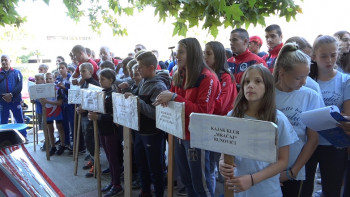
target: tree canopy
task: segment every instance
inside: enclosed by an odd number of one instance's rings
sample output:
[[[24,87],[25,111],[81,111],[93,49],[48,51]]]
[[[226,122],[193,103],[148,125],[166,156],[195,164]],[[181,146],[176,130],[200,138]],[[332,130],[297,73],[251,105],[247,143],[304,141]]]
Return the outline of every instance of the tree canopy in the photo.
[[[226,28],[230,27],[235,28],[244,26],[246,29],[251,25],[255,26],[258,24],[265,26],[265,17],[272,15],[277,15],[281,17],[285,17],[287,22],[303,11],[301,7],[295,4],[293,0],[126,0],[122,1],[116,0],[108,0],[107,5],[98,0],[62,0],[67,8],[67,15],[78,23],[82,16],[89,16],[91,28],[96,32],[100,33],[100,28],[103,23],[108,24],[111,28],[114,35],[123,35],[127,34],[127,30],[118,21],[118,16],[125,15],[132,16],[135,10],[141,11],[147,6],[151,6],[155,8],[155,15],[159,17],[159,21],[165,22],[169,17],[175,19],[174,26],[173,35],[178,35],[185,36],[188,29],[196,26],[200,26],[205,30],[209,31],[215,38],[218,34],[218,27],[224,26]],[[0,9],[0,25],[14,25],[18,26],[25,22],[25,17],[20,16],[15,9],[19,0],[7,0],[0,3],[3,9]],[[49,0],[42,0],[49,5]],[[82,6],[83,3],[87,3],[88,6]]]

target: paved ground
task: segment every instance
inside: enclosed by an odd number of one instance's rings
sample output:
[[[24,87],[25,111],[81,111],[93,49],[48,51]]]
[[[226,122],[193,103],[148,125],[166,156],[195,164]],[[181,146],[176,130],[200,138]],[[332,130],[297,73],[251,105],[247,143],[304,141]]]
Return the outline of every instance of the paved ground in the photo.
[[[39,132],[39,143],[36,147],[36,152],[34,152],[33,136],[31,132],[32,131],[28,131],[28,136],[29,142],[26,146],[29,152],[33,157],[39,165],[58,187],[67,197],[95,197],[98,195],[97,190],[97,179],[93,178],[85,178],[85,174],[87,171],[82,169],[82,167],[85,163],[84,159],[85,155],[80,155],[78,165],[79,163],[77,176],[74,176],[74,164],[73,157],[68,155],[68,151],[64,152],[61,156],[53,155],[48,162],[46,159],[46,154],[39,149],[42,144],[40,141],[44,139],[42,132]],[[101,169],[107,169],[107,161],[104,153],[101,148]],[[109,183],[110,178],[109,175],[102,175],[102,187]],[[223,191],[223,185],[220,183],[218,183],[216,197]],[[133,197],[138,195],[140,190],[133,190]],[[174,190],[174,196],[176,197],[177,189],[176,187]],[[167,192],[165,190],[165,195]]]
[[[79,155],[78,170],[77,176],[74,176],[74,164],[73,157],[68,155],[68,151],[64,152],[60,157],[55,155],[50,158],[50,161],[46,160],[46,156],[45,152],[40,151],[40,146],[43,144],[40,141],[44,139],[44,136],[42,132],[39,132],[39,139],[39,143],[36,147],[36,152],[34,151],[33,136],[31,130],[29,130],[28,133],[29,144],[26,144],[26,148],[36,161],[39,165],[58,187],[67,197],[95,197],[98,195],[97,190],[97,179],[93,178],[85,178],[85,174],[87,171],[82,169],[82,167],[85,163],[84,159],[86,155]],[[107,169],[107,161],[102,148],[101,150],[101,169]],[[223,191],[223,184],[217,181],[216,192],[215,196],[219,196]],[[109,175],[102,175],[102,188],[109,183],[110,179]],[[321,190],[321,186],[317,183],[315,183],[315,191]],[[133,190],[133,197],[138,195],[140,190]],[[174,197],[177,197],[177,188],[174,188]],[[316,194],[315,197],[319,195]],[[167,194],[167,191],[164,193]]]

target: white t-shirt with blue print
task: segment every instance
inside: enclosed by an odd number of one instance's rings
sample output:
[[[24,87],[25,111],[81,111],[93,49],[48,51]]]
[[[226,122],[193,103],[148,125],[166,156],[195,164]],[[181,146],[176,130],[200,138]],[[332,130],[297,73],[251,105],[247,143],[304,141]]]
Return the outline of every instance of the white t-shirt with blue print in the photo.
[[[285,114],[288,119],[293,127],[299,138],[299,140],[289,146],[289,157],[288,168],[292,167],[297,159],[303,147],[307,140],[306,131],[306,126],[301,122],[300,115],[302,112],[324,107],[324,103],[322,98],[320,94],[313,90],[307,87],[302,86],[299,90],[297,90],[290,92],[282,92],[276,88],[276,108]],[[305,180],[305,168],[303,167],[299,172],[296,178],[298,180]]]
[[[235,194],[235,197],[248,197],[261,196],[278,197],[282,197],[282,192],[280,186],[279,178],[279,174],[274,176],[254,185],[246,191]],[[298,140],[298,138],[292,126],[285,115],[277,109],[276,120],[276,124],[278,127],[278,147],[286,146],[291,144]],[[266,162],[249,159],[244,158],[236,156],[235,159],[236,168],[234,174],[235,176],[239,176],[253,174],[262,170],[272,164]],[[244,118],[251,119],[256,119],[245,115]],[[228,116],[232,116],[232,111],[228,112]]]
[[[343,109],[343,102],[350,99],[350,76],[347,74],[342,73],[338,71],[337,70],[337,74],[332,79],[327,81],[323,81],[319,80],[317,81],[321,89],[323,99],[326,106],[335,105],[339,108],[342,113]],[[331,143],[327,140],[321,136],[319,136],[319,145],[331,145]]]

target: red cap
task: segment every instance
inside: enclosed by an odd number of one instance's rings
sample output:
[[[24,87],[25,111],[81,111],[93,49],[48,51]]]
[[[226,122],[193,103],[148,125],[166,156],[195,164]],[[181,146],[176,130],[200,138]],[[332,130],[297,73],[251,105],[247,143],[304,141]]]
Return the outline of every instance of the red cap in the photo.
[[[249,42],[255,42],[259,44],[260,45],[264,44],[263,43],[262,39],[258,36],[251,36],[249,40]]]

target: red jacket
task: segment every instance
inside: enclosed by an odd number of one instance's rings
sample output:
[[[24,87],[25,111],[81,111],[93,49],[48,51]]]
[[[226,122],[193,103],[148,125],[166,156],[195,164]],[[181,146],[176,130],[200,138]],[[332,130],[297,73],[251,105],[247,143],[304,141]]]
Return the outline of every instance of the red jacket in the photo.
[[[227,73],[225,72],[220,76],[221,92],[220,92],[218,97],[215,102],[215,109],[213,113],[213,114],[220,115],[227,115],[228,112],[233,109],[233,105],[237,94],[236,81],[232,82],[231,76]]]
[[[235,78],[237,84],[240,84],[242,75],[247,68],[252,65],[261,63],[265,66],[267,67],[266,62],[261,58],[255,54],[251,52],[247,49],[246,51],[241,54],[232,57],[228,59],[228,62],[229,68],[233,74]]]
[[[221,89],[219,81],[215,73],[205,68],[204,68],[196,83],[195,87],[189,88],[184,91],[183,87],[173,86],[172,84],[170,91],[175,92],[177,96],[174,101],[181,102],[185,102],[185,128],[186,136],[185,140],[190,140],[190,134],[188,129],[189,123],[189,116],[192,112],[212,114],[215,108],[215,101]],[[185,83],[185,79],[184,81],[183,85]]]
[[[271,72],[272,73],[273,73],[274,67],[275,62],[278,56],[279,52],[283,46],[283,43],[282,43],[278,45],[272,49],[269,50],[269,54],[266,54],[263,58],[267,64],[269,69]]]
[[[87,63],[91,63],[93,66],[94,71],[93,75],[92,75],[94,79],[98,81],[98,77],[96,73],[99,68],[95,61],[91,59],[90,58],[87,62]],[[79,68],[82,63],[86,63],[84,62],[80,63],[79,64],[76,68],[75,72],[80,74]]]

